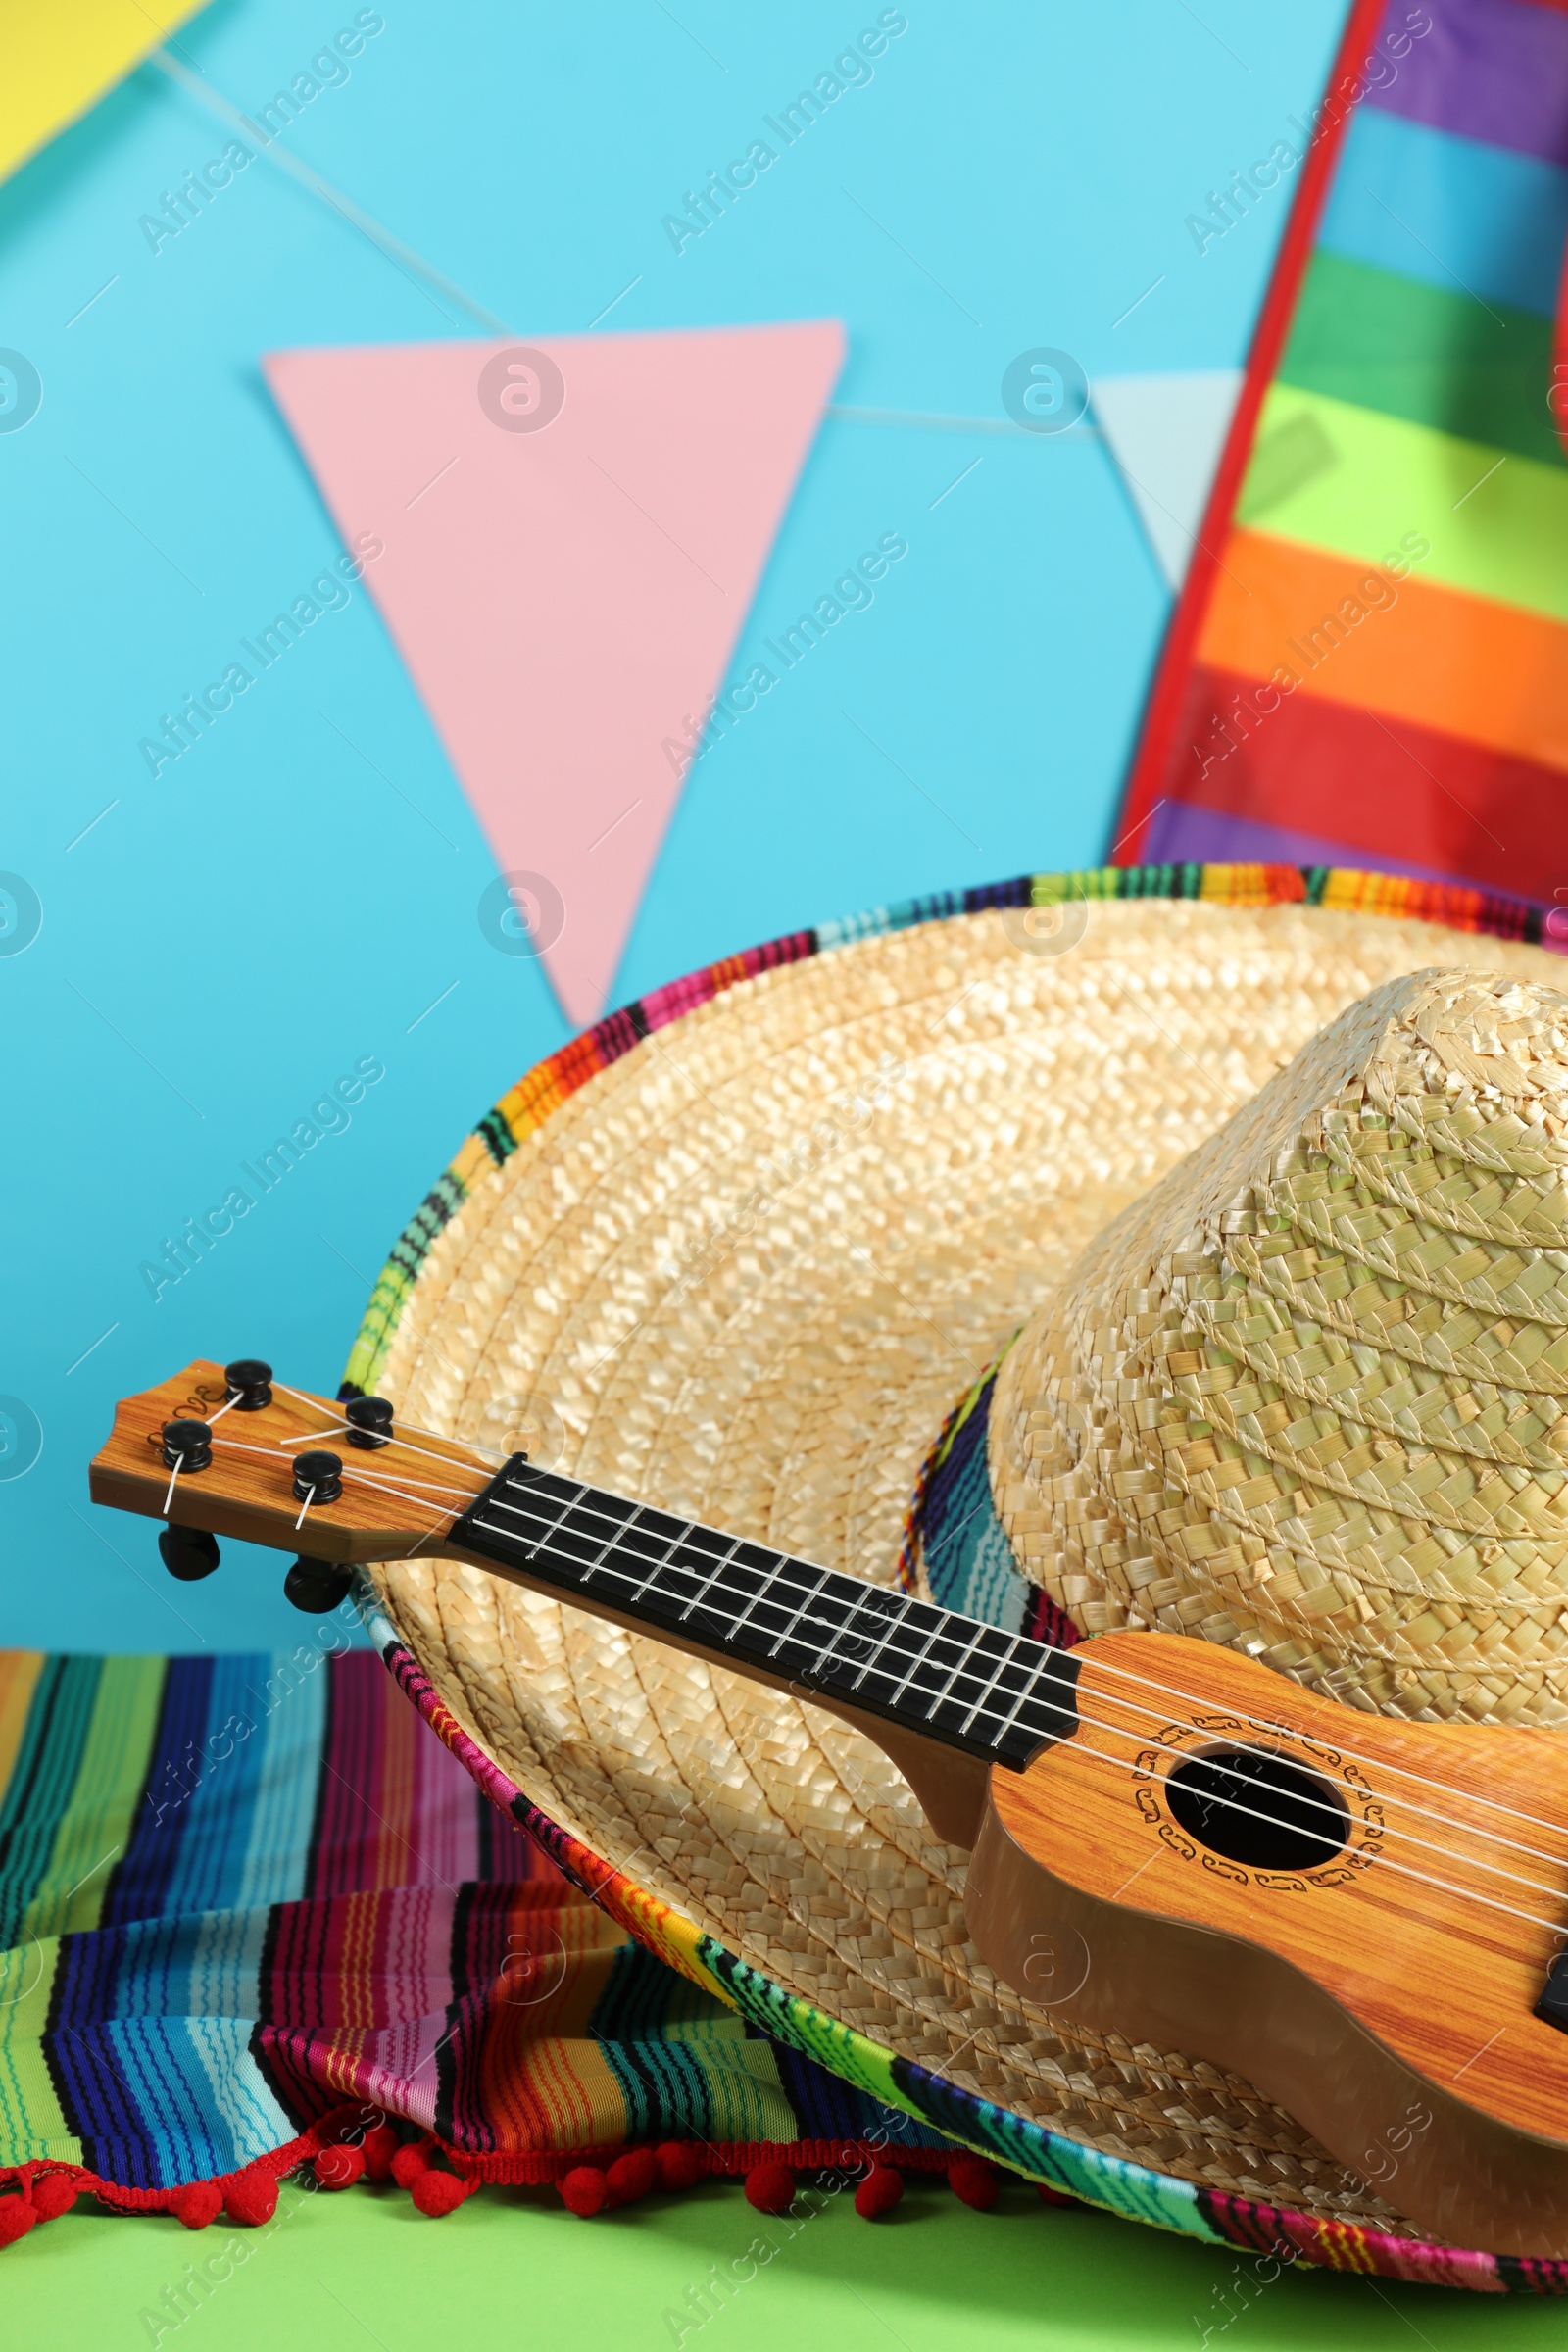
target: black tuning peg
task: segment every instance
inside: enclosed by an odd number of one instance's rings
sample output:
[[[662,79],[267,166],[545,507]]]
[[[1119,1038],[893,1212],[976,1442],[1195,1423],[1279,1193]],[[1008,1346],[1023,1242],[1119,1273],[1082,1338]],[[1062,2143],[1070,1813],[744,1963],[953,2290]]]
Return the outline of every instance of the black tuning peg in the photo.
[[[347,1597],[352,1580],[352,1568],[302,1554],[293,1563],[284,1580],[285,1597],[304,1613],[320,1616],[335,1608]]]
[[[308,1450],[293,1457],[293,1491],[295,1499],[322,1504],[337,1500],[342,1494],[342,1459],[336,1453],[325,1450]]]
[[[393,1420],[393,1408],[389,1400],[376,1396],[360,1396],[348,1400],[343,1407],[344,1417],[350,1428],[350,1446],[367,1449],[379,1448],[389,1443]]]
[[[227,1396],[235,1410],[245,1412],[261,1410],[272,1402],[271,1366],[261,1359],[237,1359],[225,1366],[224,1374]]]
[[[193,1473],[210,1468],[212,1461],[212,1434],[208,1422],[188,1419],[175,1419],[164,1424],[162,1433],[164,1465],[171,1469]]]
[[[181,1525],[170,1525],[161,1531],[158,1540],[159,1550],[166,1567],[172,1576],[183,1582],[198,1581],[215,1571],[220,1564],[220,1550],[216,1538],[210,1532]]]

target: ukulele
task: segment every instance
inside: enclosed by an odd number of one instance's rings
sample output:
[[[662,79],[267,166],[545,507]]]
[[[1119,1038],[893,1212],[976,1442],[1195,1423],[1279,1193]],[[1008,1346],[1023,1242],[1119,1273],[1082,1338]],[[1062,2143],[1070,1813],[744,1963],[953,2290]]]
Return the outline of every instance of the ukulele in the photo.
[[[299,1552],[285,1590],[315,1613],[343,1599],[354,1564],[434,1555],[468,1562],[823,1707],[875,1740],[907,1780],[939,1838],[971,1850],[965,1912],[973,1942],[997,1976],[1034,2005],[1157,2050],[1180,2049],[1243,2076],[1419,2227],[1445,2241],[1506,2253],[1568,2257],[1568,1748],[1544,1731],[1393,1722],[1310,1692],[1228,1648],[1157,1632],[1110,1633],[1059,1650],[533,1465],[522,1452],[504,1460],[403,1420],[379,1397],[333,1403],[274,1381],[267,1364],[247,1358],[223,1368],[204,1362],[122,1403],[89,1477],[93,1500],[166,1521],[159,1548],[177,1577],[210,1573],[221,1534]]]

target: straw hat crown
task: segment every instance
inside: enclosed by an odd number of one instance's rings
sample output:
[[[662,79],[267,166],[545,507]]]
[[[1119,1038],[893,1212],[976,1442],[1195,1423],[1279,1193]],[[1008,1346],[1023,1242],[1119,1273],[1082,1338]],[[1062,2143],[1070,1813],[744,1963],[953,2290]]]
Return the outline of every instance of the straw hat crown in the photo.
[[[1242,1111],[1102,1232],[1010,1351],[999,1377],[990,1432],[992,1486],[1015,1557],[1087,1631],[1150,1624],[1225,1642],[1363,1707],[1408,1716],[1568,1724],[1568,999],[1540,983],[1465,970],[1429,970],[1386,983],[1321,1031]]]

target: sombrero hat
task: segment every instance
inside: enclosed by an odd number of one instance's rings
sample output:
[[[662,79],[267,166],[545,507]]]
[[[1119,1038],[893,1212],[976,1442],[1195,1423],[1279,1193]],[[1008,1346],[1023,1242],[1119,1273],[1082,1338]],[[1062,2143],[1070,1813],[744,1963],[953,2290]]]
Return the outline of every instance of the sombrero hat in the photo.
[[[347,1376],[432,1430],[543,1458],[602,1485],[884,1584],[914,1580],[969,1613],[1063,1641],[1118,1623],[1177,1624],[1390,1711],[1557,1718],[1552,1659],[1494,1642],[1468,1658],[1448,1619],[1373,1590],[1345,1559],[1274,1590],[1177,1541],[1136,1565],[1116,1527],[1119,1429],[1094,1312],[1063,1313],[1062,1298],[1121,1300],[1145,1238],[1062,1285],[1087,1249],[1353,1002],[1399,976],[1435,968],[1549,985],[1563,972],[1530,908],[1477,892],[1320,869],[1187,866],[1027,878],[798,934],[690,976],[614,1014],[524,1077],[480,1123],[408,1227],[378,1284]],[[883,1753],[827,1715],[461,1564],[423,1559],[384,1564],[361,1580],[360,1599],[389,1665],[480,1781],[642,1939],[772,2034],[1004,2163],[1108,2208],[1198,2234],[1288,2236],[1310,2258],[1451,2281],[1494,2258],[1436,2249],[1246,2082],[1203,2062],[1074,2029],[1000,1984],[965,1940],[963,1852],[940,1845]],[[1287,1166],[1245,1244],[1262,1303],[1311,1283],[1312,1187]],[[1395,1186],[1385,1226],[1359,1246],[1374,1256],[1417,1205]],[[1347,1519],[1361,1506],[1310,1463]],[[1197,1464],[1192,1519],[1211,1507]]]

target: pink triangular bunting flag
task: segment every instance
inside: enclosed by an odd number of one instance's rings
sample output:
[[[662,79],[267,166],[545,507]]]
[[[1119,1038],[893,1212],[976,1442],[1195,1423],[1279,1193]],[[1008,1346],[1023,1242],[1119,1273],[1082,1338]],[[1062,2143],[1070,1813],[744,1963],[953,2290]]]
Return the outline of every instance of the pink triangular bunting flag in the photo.
[[[716,330],[282,352],[264,361],[268,378],[350,550],[382,543],[364,574],[504,871],[544,878],[520,885],[504,913],[514,946],[537,945],[567,1016],[584,1024],[603,1011],[640,899],[679,793],[684,749],[717,690],[844,355],[843,330],[833,321]]]

